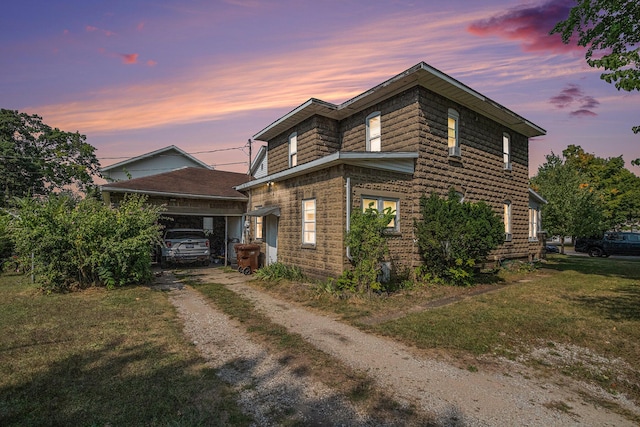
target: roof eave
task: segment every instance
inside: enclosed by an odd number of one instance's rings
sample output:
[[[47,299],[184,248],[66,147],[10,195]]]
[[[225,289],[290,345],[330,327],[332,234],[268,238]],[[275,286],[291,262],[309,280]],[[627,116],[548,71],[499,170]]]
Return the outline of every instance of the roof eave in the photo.
[[[101,190],[105,192],[120,193],[127,193],[144,194],[152,196],[179,198],[204,199],[209,200],[218,200],[241,201],[247,201],[248,197],[240,195],[238,196],[220,196],[196,194],[178,193],[157,191],[153,191],[137,189],[131,189],[115,187],[101,186]]]

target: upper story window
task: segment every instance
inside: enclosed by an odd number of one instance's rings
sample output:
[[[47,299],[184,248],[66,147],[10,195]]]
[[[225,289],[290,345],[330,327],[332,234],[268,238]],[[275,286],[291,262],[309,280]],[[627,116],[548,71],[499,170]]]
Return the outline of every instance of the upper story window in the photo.
[[[381,151],[381,112],[375,112],[366,117],[366,151],[377,152]]]
[[[504,169],[507,170],[511,170],[511,138],[509,134],[507,133],[503,133],[503,155]]]
[[[302,221],[302,243],[309,245],[315,245],[316,241],[316,199],[308,199],[302,201],[302,212],[303,216]]]
[[[292,133],[289,137],[289,167],[293,167],[297,165],[297,133]]]
[[[509,201],[505,201],[504,204],[504,212],[503,217],[505,232],[505,241],[511,241],[512,239],[511,215],[512,213],[511,206],[511,202]]]
[[[377,211],[382,212],[389,207],[395,216],[387,226],[388,229],[395,231],[399,230],[399,199],[367,196],[362,196],[362,208],[363,212],[369,208],[373,208],[379,210]]]
[[[459,139],[459,113],[453,109],[448,109],[448,148],[450,156],[459,157],[461,155]]]

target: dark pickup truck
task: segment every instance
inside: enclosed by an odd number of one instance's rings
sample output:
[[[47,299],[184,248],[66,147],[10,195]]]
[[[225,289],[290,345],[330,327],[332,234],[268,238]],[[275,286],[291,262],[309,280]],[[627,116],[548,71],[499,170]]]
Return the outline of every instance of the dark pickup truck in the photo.
[[[640,233],[626,232],[607,232],[602,239],[577,238],[575,244],[575,251],[586,253],[592,257],[607,257],[610,255],[640,255]]]

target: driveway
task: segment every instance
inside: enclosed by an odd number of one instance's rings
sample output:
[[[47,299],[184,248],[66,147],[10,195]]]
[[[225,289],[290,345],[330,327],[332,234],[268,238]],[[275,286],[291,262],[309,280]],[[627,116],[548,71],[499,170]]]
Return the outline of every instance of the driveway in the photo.
[[[420,356],[408,347],[386,338],[376,336],[289,302],[280,301],[247,284],[251,277],[217,268],[198,269],[199,280],[222,284],[239,295],[252,301],[256,308],[267,315],[274,322],[301,336],[314,346],[373,379],[376,384],[402,403],[415,405],[423,412],[434,415],[440,425],[518,426],[569,426],[574,425],[631,426],[635,424],[617,414],[583,399],[580,384],[558,384],[552,379],[537,379],[526,367],[510,362],[495,372],[472,372]],[[298,421],[305,423],[311,420],[320,425],[371,425],[375,423],[340,395],[335,395],[322,384],[314,384],[283,372],[279,384],[264,389],[257,385],[264,376],[261,372],[273,372],[273,363],[264,349],[257,348],[242,326],[232,321],[196,291],[186,286],[170,292],[170,297],[185,325],[185,332],[226,381],[243,391],[250,383],[255,395],[243,397],[245,410],[261,420],[260,425],[270,425],[268,413],[282,407],[268,402],[263,409],[252,408],[268,396],[279,402],[277,389],[283,389],[281,403],[295,413]],[[638,414],[638,408],[621,398],[617,403]],[[176,282],[166,271],[163,281]],[[568,408],[558,410],[558,402],[565,402]],[[245,364],[233,362],[248,359],[252,362]],[[283,369],[277,367],[278,377]],[[264,362],[267,367],[258,369]],[[292,387],[285,387],[291,381]],[[312,398],[317,394],[321,399]]]

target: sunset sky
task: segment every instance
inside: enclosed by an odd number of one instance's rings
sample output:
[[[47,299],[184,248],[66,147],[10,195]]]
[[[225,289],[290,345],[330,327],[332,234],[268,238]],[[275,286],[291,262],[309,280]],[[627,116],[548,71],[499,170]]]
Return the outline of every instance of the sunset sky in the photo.
[[[432,1],[386,0],[317,0],[313,1],[243,0],[143,1],[25,0],[3,3],[0,25],[0,107],[43,116],[44,122],[66,131],[80,131],[95,148],[102,167],[173,144],[218,169],[246,172],[249,152],[242,148],[254,134],[311,97],[340,104],[422,61],[457,79],[547,130],[547,136],[530,140],[530,174],[534,176],[545,155],[553,151],[558,154],[570,144],[581,145],[586,151],[601,157],[623,156],[627,167],[640,176],[640,168],[629,165],[632,159],[640,157],[640,135],[633,135],[631,127],[640,124],[640,92],[620,92],[598,78],[600,73],[584,64],[584,49],[561,44],[559,37],[547,35],[555,23],[564,18],[575,1],[463,0]]]

